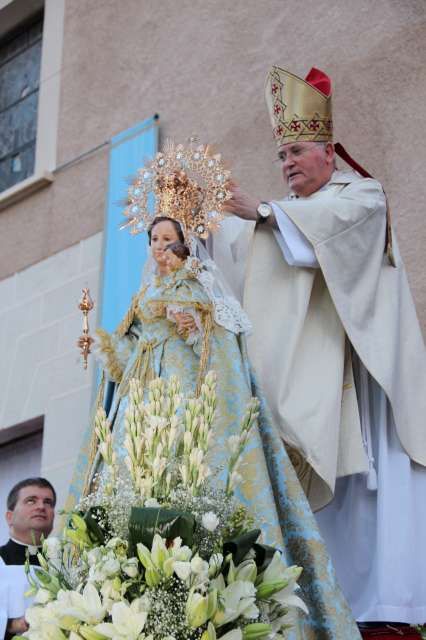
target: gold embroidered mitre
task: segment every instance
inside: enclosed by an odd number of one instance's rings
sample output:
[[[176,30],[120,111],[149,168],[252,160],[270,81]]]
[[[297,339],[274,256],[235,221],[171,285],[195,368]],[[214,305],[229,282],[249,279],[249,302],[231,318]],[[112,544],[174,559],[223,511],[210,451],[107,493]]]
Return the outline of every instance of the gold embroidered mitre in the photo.
[[[329,77],[320,70],[313,68],[304,80],[274,65],[267,75],[265,87],[265,97],[272,125],[274,138],[279,147],[285,144],[300,141],[332,142],[332,118],[331,85]]]

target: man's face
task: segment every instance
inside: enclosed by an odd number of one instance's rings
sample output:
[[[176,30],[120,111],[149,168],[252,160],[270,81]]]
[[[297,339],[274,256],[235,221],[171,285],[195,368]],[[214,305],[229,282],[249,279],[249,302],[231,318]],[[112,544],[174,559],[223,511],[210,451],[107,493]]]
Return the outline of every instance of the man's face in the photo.
[[[38,544],[41,534],[48,536],[53,528],[54,512],[54,497],[52,491],[48,488],[43,488],[31,485],[26,487],[21,488],[18,495],[18,500],[13,511],[6,511],[6,519],[9,525],[12,537],[20,541],[31,544],[33,536]]]
[[[330,142],[325,145],[312,142],[296,142],[283,145],[280,149],[278,154],[279,158],[282,162],[283,174],[284,178],[293,192],[300,196],[305,197],[310,195],[319,189],[329,181],[334,169],[334,148]]]

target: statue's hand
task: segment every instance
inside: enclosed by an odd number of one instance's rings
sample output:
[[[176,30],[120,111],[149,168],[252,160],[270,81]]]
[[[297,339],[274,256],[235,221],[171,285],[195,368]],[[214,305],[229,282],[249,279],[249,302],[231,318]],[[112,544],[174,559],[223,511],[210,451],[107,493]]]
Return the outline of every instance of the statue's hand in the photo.
[[[188,334],[191,333],[197,329],[196,323],[192,315],[188,313],[178,312],[174,314],[176,322],[177,328],[177,333],[180,335]]]
[[[84,336],[80,336],[77,341],[77,344],[78,348],[82,349],[84,346],[85,342],[85,338]]]
[[[91,345],[94,341],[94,339],[90,336],[80,336],[77,341],[77,343],[76,343],[78,348],[81,349],[85,348],[86,345]]]

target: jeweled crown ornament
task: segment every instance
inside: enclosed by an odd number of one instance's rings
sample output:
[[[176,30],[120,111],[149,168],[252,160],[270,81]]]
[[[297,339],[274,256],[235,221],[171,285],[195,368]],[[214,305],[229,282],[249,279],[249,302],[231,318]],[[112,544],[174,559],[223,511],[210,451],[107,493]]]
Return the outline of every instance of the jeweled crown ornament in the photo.
[[[332,119],[331,80],[325,73],[313,67],[304,80],[277,66],[273,66],[267,75],[265,87],[265,97],[276,142],[279,147],[285,144],[299,141],[332,142],[333,132]]]
[[[232,195],[227,189],[227,184],[230,178],[230,171],[226,169],[220,154],[215,154],[209,145],[196,145],[193,137],[188,146],[176,145],[170,141],[166,142],[164,149],[152,160],[139,170],[128,191],[127,205],[123,213],[127,220],[120,228],[129,228],[132,234],[137,234],[149,229],[155,217],[164,216],[177,220],[181,225],[185,238],[198,237],[207,238],[209,234],[217,229],[223,217],[223,205]],[[155,199],[154,206],[149,208],[151,194]]]

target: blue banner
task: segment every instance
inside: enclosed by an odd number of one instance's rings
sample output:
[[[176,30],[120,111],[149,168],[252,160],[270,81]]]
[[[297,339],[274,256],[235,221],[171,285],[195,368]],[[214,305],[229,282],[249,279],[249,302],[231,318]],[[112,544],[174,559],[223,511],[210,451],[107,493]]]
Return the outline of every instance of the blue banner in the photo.
[[[109,332],[113,331],[126,313],[133,295],[139,290],[143,266],[147,256],[147,233],[131,236],[127,229],[119,230],[120,225],[125,220],[122,214],[124,207],[116,202],[127,197],[128,177],[135,175],[138,169],[154,156],[158,148],[158,116],[155,116],[115,136],[111,141],[108,193],[105,216],[103,255],[103,273],[98,304],[98,325]]]

